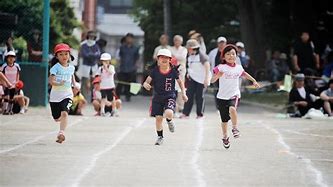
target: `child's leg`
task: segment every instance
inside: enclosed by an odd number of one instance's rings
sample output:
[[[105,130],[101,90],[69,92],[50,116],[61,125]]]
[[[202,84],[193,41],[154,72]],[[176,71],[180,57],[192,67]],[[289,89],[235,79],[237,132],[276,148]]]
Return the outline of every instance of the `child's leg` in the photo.
[[[93,104],[94,109],[96,112],[100,112],[100,106],[101,106],[99,101],[97,100],[93,100],[92,104]]]
[[[105,114],[105,105],[107,101],[106,97],[105,99],[104,97],[101,101],[100,113],[103,114]]]
[[[221,126],[222,128],[222,134],[224,139],[228,137],[228,131],[227,130],[228,126],[228,122],[222,122]]]
[[[61,111],[60,124],[60,132],[64,132],[65,128],[66,129],[68,121],[68,112],[66,111]]]
[[[165,112],[165,116],[167,120],[167,121],[171,121],[173,118],[173,112],[174,114],[173,110],[169,109],[166,109]]]
[[[238,119],[237,115],[237,111],[235,107],[231,106],[229,108],[230,118],[231,116],[232,126],[233,128],[237,128]]]
[[[155,117],[156,121],[156,129],[157,135],[163,137],[163,126],[162,124],[163,120],[163,116],[157,116]]]
[[[329,101],[324,101],[324,105],[323,106],[325,110],[328,114],[330,117],[332,114],[331,106]]]

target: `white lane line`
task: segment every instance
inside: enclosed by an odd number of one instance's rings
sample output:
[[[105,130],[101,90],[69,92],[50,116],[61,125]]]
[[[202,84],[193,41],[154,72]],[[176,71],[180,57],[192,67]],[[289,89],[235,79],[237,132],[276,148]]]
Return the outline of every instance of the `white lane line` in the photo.
[[[278,136],[278,142],[286,149],[288,154],[297,158],[297,159],[301,158],[302,161],[306,164],[306,168],[311,172],[315,174],[316,179],[316,183],[321,187],[326,187],[328,186],[324,183],[322,173],[318,169],[314,167],[310,159],[306,158],[303,156],[297,155],[296,153],[292,152],[290,147],[284,140],[280,132],[273,128],[265,124],[261,121],[258,122],[267,129],[274,133]]]
[[[194,152],[191,154],[193,155],[191,161],[192,168],[194,171],[198,186],[203,187],[207,186],[206,185],[206,183],[203,177],[204,175],[200,168],[198,161],[199,159],[200,154],[199,151],[202,144],[203,138],[203,130],[204,132],[203,125],[203,120],[205,119],[199,119],[201,120],[196,120],[197,122],[196,124],[198,129],[197,132],[196,143],[194,148]]]
[[[29,144],[31,144],[40,140],[50,135],[55,134],[59,131],[57,130],[58,131],[53,131],[43,135],[39,136],[34,139],[18,145],[4,150],[0,150],[0,154],[7,153],[23,147]],[[80,118],[82,119],[77,119],[73,122],[68,125],[68,128],[82,121],[84,119]]]
[[[82,180],[96,165],[97,160],[104,154],[110,151],[120,143],[132,130],[139,127],[145,122],[146,118],[144,118],[144,119],[138,122],[137,125],[129,127],[126,128],[114,142],[114,143],[108,146],[104,149],[93,155],[93,156],[87,168],[82,172],[80,174],[75,180],[73,184],[71,185],[74,187],[80,186],[80,184]]]
[[[298,131],[290,130],[282,130],[284,131],[295,134],[307,136],[321,137],[324,138],[333,138],[333,136],[329,136],[317,134],[309,133],[303,133]]]

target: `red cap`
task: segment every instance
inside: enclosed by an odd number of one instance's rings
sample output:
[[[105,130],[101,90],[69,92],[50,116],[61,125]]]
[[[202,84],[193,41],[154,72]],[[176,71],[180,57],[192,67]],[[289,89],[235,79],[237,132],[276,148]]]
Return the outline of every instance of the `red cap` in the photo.
[[[94,84],[99,83],[101,82],[101,78],[99,76],[95,78],[94,79],[92,83]]]
[[[68,45],[64,43],[61,43],[57,44],[54,48],[54,54],[58,53],[56,52],[65,51],[70,51],[70,49],[69,45]]]
[[[17,89],[21,89],[25,86],[24,85],[23,81],[19,80],[16,84],[17,85],[15,85]]]

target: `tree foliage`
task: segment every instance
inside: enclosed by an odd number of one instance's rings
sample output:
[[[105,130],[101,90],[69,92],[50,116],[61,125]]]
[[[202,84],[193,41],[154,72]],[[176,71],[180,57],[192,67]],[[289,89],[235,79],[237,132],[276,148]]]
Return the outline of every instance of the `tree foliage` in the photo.
[[[14,29],[14,33],[15,37],[23,36],[24,40],[29,40],[31,36],[31,30],[36,29],[42,31],[43,11],[43,0],[12,0],[10,1],[0,1],[0,12],[12,13],[17,15],[18,21],[17,25]],[[73,9],[69,5],[68,0],[51,0],[50,31],[50,49],[58,42],[68,42],[71,46],[76,47],[79,45],[79,41],[72,36],[73,29],[80,26],[80,22],[77,21],[74,15]]]

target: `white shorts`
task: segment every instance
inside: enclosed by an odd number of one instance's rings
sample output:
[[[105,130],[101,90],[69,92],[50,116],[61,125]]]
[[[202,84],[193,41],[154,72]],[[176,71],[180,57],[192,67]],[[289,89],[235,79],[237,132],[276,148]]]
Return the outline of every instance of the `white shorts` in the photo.
[[[87,78],[94,77],[96,74],[98,69],[98,65],[97,64],[93,66],[83,65],[85,64],[80,64],[77,74],[80,78],[84,77]]]

